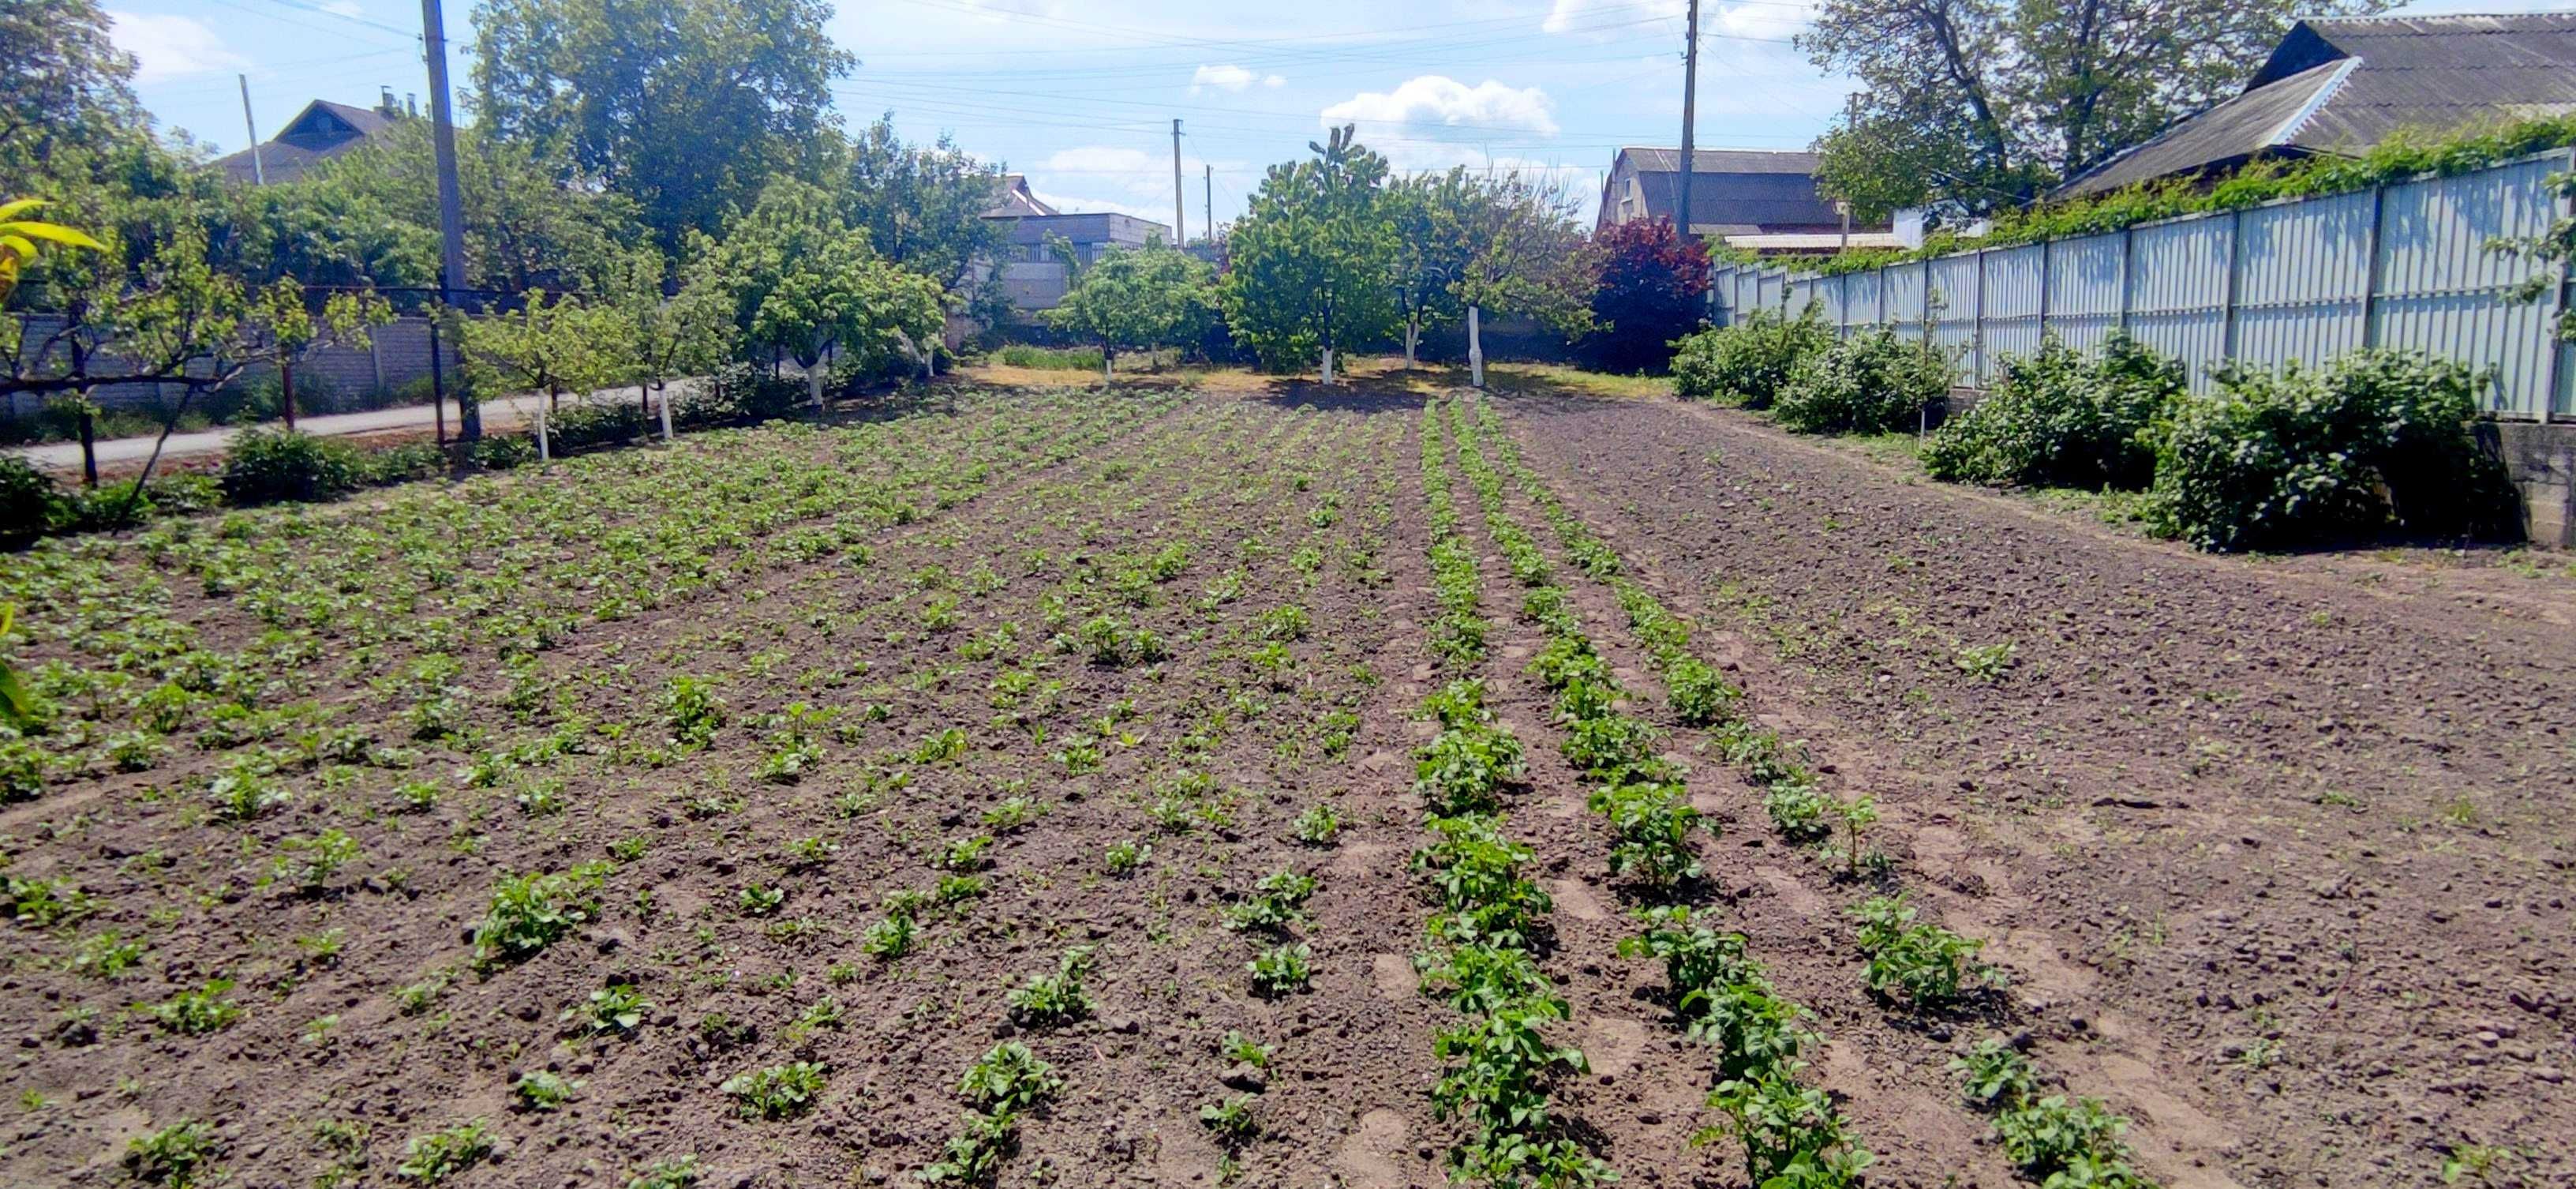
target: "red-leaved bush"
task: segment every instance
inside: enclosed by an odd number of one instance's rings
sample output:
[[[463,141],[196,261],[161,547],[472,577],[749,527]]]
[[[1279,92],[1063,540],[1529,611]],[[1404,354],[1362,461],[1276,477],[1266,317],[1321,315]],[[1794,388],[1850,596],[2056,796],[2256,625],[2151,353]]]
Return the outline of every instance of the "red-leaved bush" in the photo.
[[[1704,320],[1710,265],[1703,243],[1678,234],[1670,220],[1652,219],[1613,225],[1594,237],[1602,261],[1591,308],[1599,329],[1583,341],[1583,352],[1594,366],[1618,372],[1659,371],[1668,365],[1673,353],[1670,342],[1698,329]]]

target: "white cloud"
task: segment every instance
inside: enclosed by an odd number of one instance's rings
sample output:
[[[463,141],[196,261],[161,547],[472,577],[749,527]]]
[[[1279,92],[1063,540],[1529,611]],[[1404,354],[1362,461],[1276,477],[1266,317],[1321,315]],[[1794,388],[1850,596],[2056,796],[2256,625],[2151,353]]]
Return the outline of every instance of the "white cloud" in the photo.
[[[317,6],[321,11],[349,18],[359,18],[364,16],[364,8],[354,0],[326,0]]]
[[[1542,31],[1552,34],[1572,32],[1595,32],[1614,27],[1629,26],[1622,32],[1633,33],[1632,22],[1645,19],[1684,16],[1685,8],[1684,0],[1645,0],[1638,2],[1623,0],[1556,0],[1542,23]]]
[[[1420,124],[1525,130],[1551,137],[1559,130],[1553,116],[1554,103],[1541,87],[1513,88],[1491,78],[1472,87],[1438,74],[1411,78],[1390,92],[1365,92],[1323,109],[1321,119],[1327,125],[1351,122],[1370,124]]]
[[[1787,0],[1753,0],[1753,2],[1721,6],[1703,14],[1703,36],[1713,33],[1730,37],[1769,40],[1785,40],[1806,27],[1814,15],[1813,7],[1805,3],[1792,3]]]
[[[191,17],[159,14],[140,14],[110,10],[112,42],[118,47],[134,55],[138,63],[136,82],[148,84],[200,74],[245,69],[250,61],[228,49],[215,31]]]
[[[1284,86],[1286,79],[1278,74],[1259,75],[1252,71],[1236,65],[1200,65],[1193,73],[1190,90],[1194,95],[1206,87],[1232,92],[1242,92],[1257,84],[1267,88]]]

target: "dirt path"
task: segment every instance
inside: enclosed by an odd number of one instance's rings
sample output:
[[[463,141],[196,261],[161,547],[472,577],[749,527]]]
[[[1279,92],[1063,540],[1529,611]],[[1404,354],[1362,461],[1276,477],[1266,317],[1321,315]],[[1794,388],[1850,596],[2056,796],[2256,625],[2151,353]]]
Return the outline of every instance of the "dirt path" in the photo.
[[[1747,688],[1848,787],[1886,805],[1885,837],[1953,927],[1993,940],[1990,953],[2015,974],[2015,1008],[2074,1091],[2105,1096],[2135,1119],[2142,1161],[2171,1185],[2433,1184],[2447,1155],[2476,1144],[2504,1149],[2488,1183],[2550,1183],[2569,1168],[2563,1136],[2576,1132],[2567,1006],[2575,857],[2562,809],[2576,778],[2576,639],[2562,627],[2567,584],[2502,576],[2500,594],[2357,559],[2286,564],[2204,557],[1940,485],[1779,433],[1738,414],[1659,403],[1522,397],[1503,404],[1530,461],[1682,611],[1733,637]]]

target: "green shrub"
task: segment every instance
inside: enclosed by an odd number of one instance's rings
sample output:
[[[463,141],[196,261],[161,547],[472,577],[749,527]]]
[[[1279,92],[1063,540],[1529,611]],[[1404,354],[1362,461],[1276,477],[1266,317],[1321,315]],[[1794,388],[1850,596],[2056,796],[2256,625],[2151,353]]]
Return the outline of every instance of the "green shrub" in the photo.
[[[1044,370],[1066,370],[1077,369],[1094,372],[1102,371],[1103,359],[1101,350],[1096,347],[1068,348],[1052,348],[1022,344],[1012,344],[1003,347],[997,354],[998,361],[1007,366]]]
[[[2124,334],[2114,333],[2095,357],[2067,347],[2052,335],[2032,357],[2005,360],[2002,379],[1981,403],[1945,424],[1926,446],[1921,458],[1932,477],[1952,481],[2003,485],[2144,488],[2152,478],[2156,455],[2146,432],[2168,404],[2186,391],[2185,368]]]
[[[1914,427],[1923,408],[1945,396],[1951,379],[1949,363],[1936,345],[1907,341],[1885,327],[1858,331],[1798,363],[1776,398],[1775,410],[1781,424],[1794,431],[1812,433],[1874,433]]]
[[[391,484],[439,477],[447,472],[448,458],[434,443],[412,442],[400,444],[372,452],[368,457],[370,483]]]
[[[487,470],[508,470],[536,461],[536,450],[532,436],[485,437],[472,445],[467,452],[476,465]]]
[[[2218,374],[2218,392],[2179,399],[2157,429],[2155,478],[2145,509],[2152,531],[2212,551],[2322,544],[2365,536],[2396,526],[2415,532],[2441,534],[2490,531],[2509,523],[2511,490],[2499,463],[2481,451],[2471,435],[2476,380],[2464,366],[2416,352],[2374,350],[2352,353],[2312,371],[2291,364],[2276,374],[2234,368]]]
[[[369,477],[369,464],[362,453],[347,443],[314,437],[295,430],[249,430],[236,437],[228,450],[219,482],[228,502],[240,507],[279,502],[306,502],[334,498],[362,486]]]
[[[1769,408],[1800,362],[1831,347],[1836,334],[1818,318],[1812,307],[1794,319],[1766,310],[1754,310],[1733,326],[1696,333],[1680,341],[1672,366],[1677,394],[1685,398],[1725,400],[1750,409]]]
[[[22,548],[44,534],[55,518],[64,497],[51,477],[17,456],[0,455],[0,549]]]
[[[675,426],[698,427],[768,420],[791,415],[809,404],[809,396],[802,378],[772,377],[766,368],[738,363],[722,367],[710,379],[673,392],[672,411]]]
[[[605,446],[621,445],[658,431],[658,418],[641,405],[620,399],[578,401],[549,412],[546,420],[550,450],[558,455]]]

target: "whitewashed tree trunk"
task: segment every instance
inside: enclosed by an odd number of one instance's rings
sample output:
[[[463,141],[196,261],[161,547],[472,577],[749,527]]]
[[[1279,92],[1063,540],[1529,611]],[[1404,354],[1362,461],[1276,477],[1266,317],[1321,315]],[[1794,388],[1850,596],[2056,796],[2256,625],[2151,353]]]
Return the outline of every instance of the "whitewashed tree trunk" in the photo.
[[[1322,351],[1321,358],[1321,384],[1328,386],[1333,384],[1333,369],[1334,353],[1332,349],[1327,348]]]
[[[811,405],[818,413],[825,407],[824,388],[824,366],[819,362],[806,368]]]
[[[1468,310],[1468,352],[1471,369],[1471,381],[1474,387],[1483,388],[1485,384],[1484,367],[1484,355],[1481,348],[1480,323],[1480,308],[1471,305]]]
[[[670,397],[667,380],[656,380],[655,387],[658,398],[658,409],[663,441],[666,445],[671,444],[674,439]]]
[[[1419,313],[1408,314],[1405,345],[1405,366],[1408,371],[1414,370],[1417,364],[1417,352],[1420,330]]]
[[[535,419],[535,426],[540,462],[550,462],[551,456],[547,406],[541,402],[536,408]]]
[[[1114,381],[1114,352],[1104,344],[1103,351],[1103,364],[1104,384]]]

